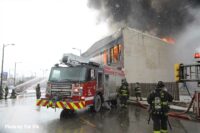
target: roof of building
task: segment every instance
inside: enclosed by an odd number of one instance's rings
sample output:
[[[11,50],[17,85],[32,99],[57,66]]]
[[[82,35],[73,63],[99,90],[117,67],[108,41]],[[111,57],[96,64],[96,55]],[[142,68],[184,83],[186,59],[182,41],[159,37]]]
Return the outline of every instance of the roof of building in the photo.
[[[122,33],[121,35],[121,29],[119,30],[113,34],[106,37],[98,41],[91,46],[86,52],[81,55],[81,56],[86,57],[90,56],[100,49],[109,44],[116,41],[120,38],[121,38]]]
[[[89,57],[94,55],[97,51],[109,44],[111,43],[115,43],[116,41],[118,42],[120,38],[121,40],[122,36],[123,33],[121,32],[126,28],[127,29],[137,33],[142,34],[148,37],[156,39],[161,41],[164,42],[164,41],[157,37],[137,30],[129,27],[125,27],[125,28],[121,28],[117,31],[111,35],[108,36],[98,41],[91,46],[86,52],[81,55],[81,56],[85,57]]]

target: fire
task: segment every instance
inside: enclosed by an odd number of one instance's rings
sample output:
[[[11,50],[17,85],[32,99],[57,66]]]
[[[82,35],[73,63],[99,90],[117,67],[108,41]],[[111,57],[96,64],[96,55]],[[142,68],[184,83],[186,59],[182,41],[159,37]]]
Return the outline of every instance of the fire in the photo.
[[[174,39],[170,37],[163,37],[165,38],[161,38],[161,40],[167,43],[171,44],[175,44],[175,39]]]

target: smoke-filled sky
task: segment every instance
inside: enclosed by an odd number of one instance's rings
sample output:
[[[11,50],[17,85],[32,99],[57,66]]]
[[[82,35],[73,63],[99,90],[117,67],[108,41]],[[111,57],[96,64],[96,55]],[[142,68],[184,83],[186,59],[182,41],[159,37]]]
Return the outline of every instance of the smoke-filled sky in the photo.
[[[200,53],[200,9],[190,9],[189,11],[194,17],[194,21],[186,26],[184,29],[184,31],[178,35],[176,44],[175,45],[175,59],[176,57],[178,61],[179,59],[179,62],[186,63],[192,63],[196,61],[194,58],[194,53],[196,52]]]
[[[15,46],[9,46],[5,48],[5,54],[4,71],[8,72],[13,76],[15,62],[22,62],[17,64],[17,72],[19,76],[26,75],[47,69],[49,69],[53,64],[58,62],[63,53],[73,53],[78,55],[80,51],[71,49],[74,47],[79,49],[83,52],[87,50],[92,44],[123,26],[129,26],[161,37],[166,36],[170,36],[178,38],[176,45],[183,55],[190,48],[194,48],[189,51],[197,50],[200,40],[200,19],[198,7],[200,4],[199,0],[70,0],[72,1],[64,0],[0,0],[0,56],[3,44],[15,44]],[[193,47],[188,47],[190,43]]]
[[[178,62],[186,63],[190,63],[195,61],[193,57],[195,52],[200,52],[200,0],[88,0],[88,7],[94,10],[99,12],[97,21],[100,23],[105,21],[109,26],[110,31],[115,31],[119,28],[126,26],[128,26],[150,34],[160,37],[170,37],[175,38],[176,42],[175,47],[173,52]]]
[[[77,48],[84,52],[96,41],[107,35],[107,26],[103,23],[96,25],[96,19],[97,13],[93,11],[87,7],[87,0],[70,0],[72,1],[64,0],[0,0],[0,60],[2,53],[2,48],[3,44],[10,44],[14,43],[16,46],[9,46],[5,48],[5,54],[4,71],[10,73],[12,76],[14,72],[14,66],[15,62],[22,62],[17,64],[17,74],[20,76],[25,75],[29,75],[36,72],[41,72],[45,69],[49,69],[56,63],[58,63],[63,53],[73,53],[79,55],[79,50],[73,50],[72,47]]]
[[[168,36],[172,36],[176,35],[182,31],[185,26],[194,21],[194,16],[187,11],[191,8],[196,8],[200,5],[200,1],[198,0],[88,0],[88,7],[95,9],[99,11],[99,21],[102,22],[107,21],[113,29],[123,26],[129,26],[136,29],[156,35],[162,37]]]

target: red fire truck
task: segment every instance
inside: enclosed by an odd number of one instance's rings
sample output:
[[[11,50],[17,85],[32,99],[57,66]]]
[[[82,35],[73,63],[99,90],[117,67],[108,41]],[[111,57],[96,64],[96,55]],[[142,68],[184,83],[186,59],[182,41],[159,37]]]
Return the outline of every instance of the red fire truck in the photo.
[[[124,72],[120,70],[107,66],[102,66],[94,62],[86,61],[85,59],[81,59],[81,57],[75,56],[71,54],[65,54],[62,59],[61,63],[57,64],[53,67],[51,69],[50,75],[48,80],[46,92],[46,97],[37,100],[37,106],[41,106],[55,108],[60,108],[64,110],[61,113],[61,117],[71,112],[85,108],[89,108],[96,112],[100,111],[101,107],[102,107],[102,103],[109,101],[116,103],[117,97],[117,89],[121,86],[121,81],[124,77]]]

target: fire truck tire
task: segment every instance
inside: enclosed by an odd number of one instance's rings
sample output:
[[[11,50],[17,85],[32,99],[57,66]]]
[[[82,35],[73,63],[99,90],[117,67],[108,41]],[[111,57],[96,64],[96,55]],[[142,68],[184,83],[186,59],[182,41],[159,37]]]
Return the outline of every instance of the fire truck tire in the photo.
[[[67,109],[63,109],[61,112],[60,117],[61,120],[69,118],[73,116],[74,115],[74,111],[72,110]]]
[[[90,109],[92,110],[90,111],[99,112],[101,110],[102,102],[101,96],[100,95],[96,95],[94,99],[94,107],[93,105]]]

